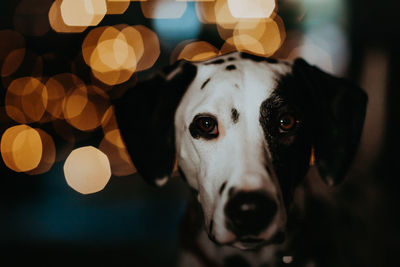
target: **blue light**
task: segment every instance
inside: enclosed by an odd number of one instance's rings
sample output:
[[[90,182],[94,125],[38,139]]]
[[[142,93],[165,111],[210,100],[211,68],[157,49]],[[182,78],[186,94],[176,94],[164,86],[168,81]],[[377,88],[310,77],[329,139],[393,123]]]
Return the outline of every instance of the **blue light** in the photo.
[[[188,2],[186,10],[182,17],[178,19],[153,19],[153,26],[159,37],[161,42],[161,45],[168,49],[172,49],[180,42],[184,40],[191,39],[196,39],[200,32],[201,28],[201,24],[197,17],[195,6],[195,2]]]

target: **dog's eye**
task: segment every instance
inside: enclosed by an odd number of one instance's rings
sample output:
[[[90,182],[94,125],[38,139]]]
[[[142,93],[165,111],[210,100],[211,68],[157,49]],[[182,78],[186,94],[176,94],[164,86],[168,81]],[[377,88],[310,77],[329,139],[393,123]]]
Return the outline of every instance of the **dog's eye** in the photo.
[[[290,114],[285,114],[279,118],[279,121],[280,131],[285,132],[286,132],[292,129],[297,123],[298,122],[294,116]]]
[[[195,121],[197,128],[203,133],[214,135],[218,134],[218,132],[217,123],[215,119],[211,117],[200,117],[195,120]]]
[[[218,129],[218,125],[217,121],[213,116],[205,115],[199,115],[194,118],[194,119],[189,128],[191,135],[195,138],[199,138],[201,137],[207,139],[212,139],[218,137],[219,132]]]

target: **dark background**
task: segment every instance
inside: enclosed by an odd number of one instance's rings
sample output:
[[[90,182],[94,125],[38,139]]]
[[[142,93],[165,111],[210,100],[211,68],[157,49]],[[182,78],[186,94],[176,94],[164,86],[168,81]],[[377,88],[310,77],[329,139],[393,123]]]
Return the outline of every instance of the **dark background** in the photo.
[[[72,190],[65,182],[62,169],[63,162],[56,163],[47,174],[31,176],[10,171],[0,159],[0,266],[19,266],[26,263],[44,266],[106,266],[175,266],[179,252],[178,241],[178,223],[185,209],[188,190],[180,179],[174,179],[161,189],[153,188],[144,183],[138,174],[125,177],[113,177],[103,191],[90,195],[81,195]],[[354,262],[355,266],[398,266],[399,244],[400,237],[398,209],[398,181],[400,177],[398,125],[399,121],[400,80],[399,69],[400,60],[399,37],[400,28],[398,6],[395,1],[352,0],[343,2],[348,11],[346,16],[348,23],[346,38],[349,44],[349,63],[345,76],[366,88],[370,97],[366,123],[359,153],[352,169],[339,196],[344,196],[338,203],[351,208],[350,212],[359,219],[352,229],[346,229],[346,223],[338,225],[335,232],[346,234],[350,231],[348,243],[343,245],[344,249],[349,249],[349,262]],[[52,75],[70,70],[70,59],[76,57],[90,28],[80,34],[58,34],[50,30],[44,37],[24,36],[27,42],[27,48],[39,55],[53,54],[53,58],[44,62],[44,75]],[[142,16],[138,3],[132,3],[124,15],[106,16],[99,25],[112,25],[120,23],[141,24],[152,28],[152,22]],[[0,5],[0,29],[14,29],[14,12],[20,1],[3,1]],[[161,39],[161,55],[154,68],[138,74],[140,80],[161,66],[168,64],[169,54],[178,42],[188,38],[183,35],[181,40]],[[303,1],[281,1],[279,13],[284,21],[287,30],[301,28],[301,22],[295,22],[296,10],[289,4]],[[197,37],[219,47],[223,42],[212,25],[205,25]],[[76,145],[98,145],[101,139],[101,131],[95,131]],[[0,131],[1,135],[9,126],[16,124],[7,118],[2,107]],[[0,88],[0,106],[4,106],[5,88]],[[323,0],[315,2],[324,5]],[[47,125],[38,125],[44,129]],[[80,78],[85,79],[83,72]]]

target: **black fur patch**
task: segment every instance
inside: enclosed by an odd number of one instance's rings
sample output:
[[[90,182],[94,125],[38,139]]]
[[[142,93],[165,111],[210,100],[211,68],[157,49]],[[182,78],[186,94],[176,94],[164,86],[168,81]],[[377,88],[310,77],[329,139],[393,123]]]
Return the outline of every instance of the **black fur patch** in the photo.
[[[226,61],[223,59],[219,59],[206,63],[204,64],[206,65],[218,65],[223,63]]]
[[[248,59],[252,60],[256,62],[262,62],[264,61],[273,64],[278,63],[279,62],[275,59],[271,58],[267,58],[246,53],[243,52],[240,54],[243,59]]]
[[[226,70],[231,71],[232,70],[236,70],[236,66],[234,65],[228,65],[226,68]]]
[[[295,187],[305,175],[309,167],[309,162],[311,151],[311,134],[307,127],[308,122],[304,118],[312,118],[308,103],[309,102],[300,86],[292,75],[288,75],[281,78],[278,82],[278,86],[268,99],[263,102],[260,108],[260,123],[263,129],[265,138],[269,145],[273,166],[277,175],[286,206],[290,205]],[[293,114],[299,122],[290,132],[280,132],[280,125],[279,121],[281,116],[288,113]]]
[[[204,88],[208,83],[211,79],[212,78],[208,78],[203,84],[202,83],[201,90],[204,89]]]
[[[219,193],[221,196],[226,186],[227,182],[225,181],[221,186],[219,192]]]
[[[230,57],[229,56],[228,61],[234,61],[237,60],[233,57]]]
[[[251,266],[249,262],[243,257],[240,255],[234,255],[227,257],[224,261],[224,265],[222,266],[231,267],[249,267]]]
[[[238,122],[239,116],[240,115],[236,109],[234,107],[231,111],[231,117],[233,122],[236,123]]]

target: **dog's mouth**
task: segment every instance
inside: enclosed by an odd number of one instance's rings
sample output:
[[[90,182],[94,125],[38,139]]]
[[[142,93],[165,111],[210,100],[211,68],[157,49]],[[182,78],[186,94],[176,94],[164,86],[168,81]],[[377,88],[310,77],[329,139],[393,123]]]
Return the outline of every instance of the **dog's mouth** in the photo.
[[[232,246],[243,250],[257,250],[265,246],[275,244],[275,245],[282,244],[285,240],[285,233],[282,231],[278,231],[272,238],[268,239],[269,240],[253,237],[243,237],[236,240],[231,243]]]

